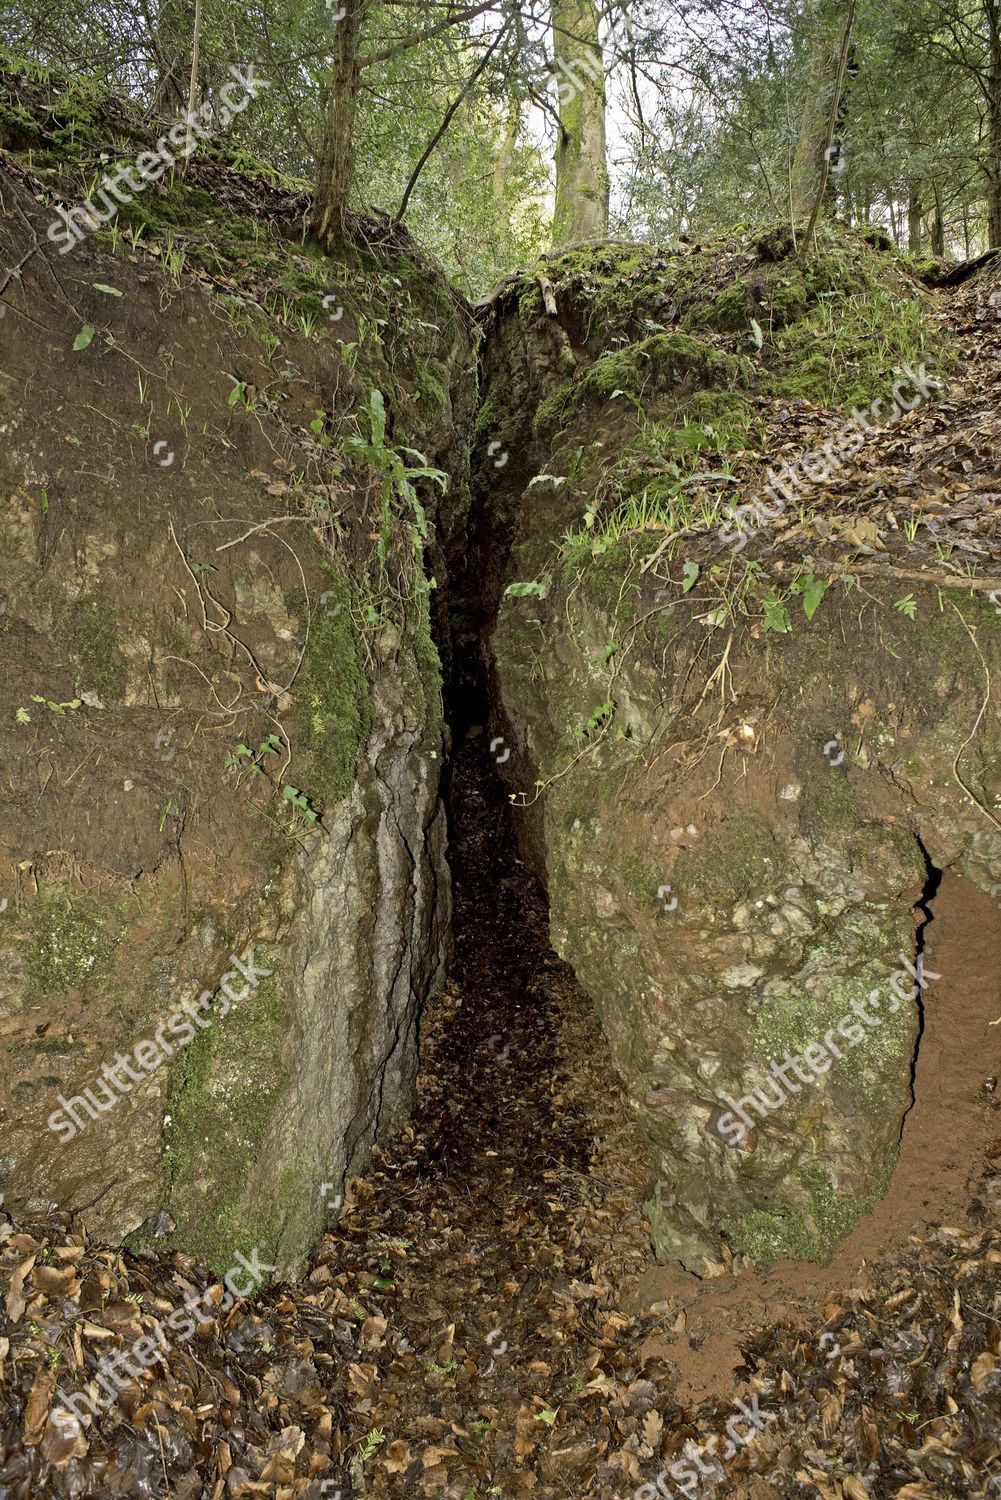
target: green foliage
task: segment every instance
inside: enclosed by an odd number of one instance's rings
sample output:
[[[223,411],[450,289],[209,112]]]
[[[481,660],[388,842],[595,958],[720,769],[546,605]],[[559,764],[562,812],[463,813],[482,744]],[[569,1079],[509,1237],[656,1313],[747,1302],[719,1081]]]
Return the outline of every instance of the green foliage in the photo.
[[[398,499],[404,502],[421,543],[427,541],[428,529],[426,514],[413,481],[422,478],[429,479],[443,491],[447,486],[447,475],[442,471],[429,466],[426,457],[410,447],[397,452],[386,440],[387,420],[384,399],[380,390],[372,390],[365,411],[370,432],[367,438],[357,435],[348,436],[344,441],[345,450],[367,461],[380,474],[381,526],[378,543],[378,557],[385,563],[393,529],[393,503]],[[417,460],[416,464],[405,462],[403,454]]]
[[[254,749],[242,742],[238,743],[234,750],[225,760],[225,769],[244,768],[259,775],[264,775],[263,765],[267,757],[281,754],[284,747],[283,742],[277,734],[271,733]]]

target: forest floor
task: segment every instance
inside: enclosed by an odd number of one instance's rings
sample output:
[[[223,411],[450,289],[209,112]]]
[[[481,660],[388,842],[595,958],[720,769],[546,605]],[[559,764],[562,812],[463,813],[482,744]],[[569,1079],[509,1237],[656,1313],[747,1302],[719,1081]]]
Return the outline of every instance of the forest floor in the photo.
[[[914,1098],[891,1191],[826,1267],[780,1264],[767,1274],[722,1263],[706,1281],[653,1263],[642,1202],[650,1187],[646,1154],[629,1116],[592,1006],[550,947],[545,900],[517,855],[484,734],[472,734],[456,749],[451,789],[455,953],[448,982],[425,1013],[417,1107],[408,1126],[377,1155],[299,1281],[221,1311],[221,1285],[194,1336],[167,1335],[162,1357],[86,1427],[59,1409],[109,1351],[150,1333],[209,1277],[181,1255],[128,1254],[93,1245],[65,1214],[16,1225],[0,1218],[0,1277],[7,1303],[0,1339],[0,1497],[77,1496],[325,1496],[560,1497],[821,1496],[825,1500],[1001,1495],[1001,1144],[996,1055],[969,1055],[973,1025],[1001,1014],[996,956],[1001,919],[992,902],[946,874],[927,929],[926,967],[963,978],[929,988]],[[951,423],[964,399],[1001,410],[1001,323],[961,290],[948,300],[965,355],[945,412],[921,414],[893,435],[893,465],[902,464],[901,441],[928,442],[928,422]]]

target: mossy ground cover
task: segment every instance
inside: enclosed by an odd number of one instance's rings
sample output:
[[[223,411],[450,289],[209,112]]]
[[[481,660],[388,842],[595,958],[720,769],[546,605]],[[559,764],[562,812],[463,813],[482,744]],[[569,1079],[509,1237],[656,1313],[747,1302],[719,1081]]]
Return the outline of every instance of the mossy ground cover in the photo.
[[[596,417],[600,423],[601,462],[588,476],[580,511],[593,510],[595,535],[706,533],[718,527],[729,503],[740,502],[740,462],[768,455],[775,402],[847,414],[889,394],[903,364],[947,378],[955,357],[947,334],[902,256],[838,226],[822,225],[813,248],[794,247],[788,231],[722,236],[695,249],[613,245],[585,247],[545,261],[558,303],[570,323],[578,321],[588,357],[573,375],[553,367],[530,415],[535,438],[555,449],[547,466],[562,473],[583,438],[593,438]],[[523,391],[502,392],[488,384],[485,397],[496,430],[524,430],[522,420],[506,411],[506,403],[524,399]],[[517,292],[520,318],[536,327],[540,314],[537,283],[527,276]]]
[[[78,991],[95,994],[111,979],[115,949],[123,939],[127,930],[122,905],[99,897],[70,896],[65,890],[49,886],[38,893],[28,908],[26,920],[27,932],[25,967],[38,999],[50,999]]]

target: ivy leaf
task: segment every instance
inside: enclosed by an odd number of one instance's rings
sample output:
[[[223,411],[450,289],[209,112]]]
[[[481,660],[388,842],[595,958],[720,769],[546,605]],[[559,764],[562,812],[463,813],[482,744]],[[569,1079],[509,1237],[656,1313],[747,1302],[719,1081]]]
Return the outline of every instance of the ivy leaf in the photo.
[[[700,572],[700,565],[694,562],[689,561],[684,564],[682,572],[683,577],[682,588],[683,593],[689,592],[697,580]]]
[[[808,620],[812,619],[824,596],[829,586],[828,581],[818,578],[811,572],[798,579],[792,587],[792,591],[798,593],[802,596],[804,611]]]
[[[90,344],[93,338],[95,331],[94,325],[85,325],[78,334],[75,339],[72,346],[74,351],[80,351],[87,348]]]
[[[527,597],[546,598],[548,591],[548,585],[545,581],[533,581],[512,583],[504,591],[505,595],[516,598]]]
[[[773,590],[763,599],[764,617],[764,630],[778,633],[789,633],[791,629],[791,621],[787,608],[779,595]]]
[[[105,283],[92,283],[92,286],[97,290],[105,294],[114,296],[120,299],[124,294],[118,289]]]

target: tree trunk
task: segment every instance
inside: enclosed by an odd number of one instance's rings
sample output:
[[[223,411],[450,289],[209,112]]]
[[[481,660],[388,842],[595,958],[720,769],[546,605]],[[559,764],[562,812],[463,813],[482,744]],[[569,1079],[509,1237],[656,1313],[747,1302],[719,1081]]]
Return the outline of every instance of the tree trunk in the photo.
[[[842,40],[840,28],[831,24],[826,7],[818,0],[809,0],[808,13],[815,32],[811,46],[807,89],[798,143],[791,170],[791,211],[795,221],[809,218],[828,164],[825,157],[835,84],[838,73]]]
[[[506,239],[511,234],[511,205],[507,195],[509,174],[512,165],[521,123],[521,105],[517,99],[513,99],[508,106],[504,137],[494,165],[492,176],[492,195],[495,215]]]
[[[934,204],[934,213],[932,221],[931,238],[931,254],[940,258],[945,258],[945,241],[940,188],[938,182],[933,182]]]
[[[609,186],[606,151],[604,69],[598,30],[598,11],[594,0],[551,0],[554,61],[559,97],[559,124],[555,156],[556,182],[553,245],[606,236],[608,225]]]
[[[188,55],[188,34],[184,25],[185,17],[179,16],[176,7],[168,3],[159,7],[150,32],[150,43],[156,62],[156,79],[151,104],[151,112],[156,116],[172,116],[180,111],[184,103],[185,94],[183,82]]]
[[[921,202],[919,184],[913,180],[909,183],[908,202],[908,252],[913,255],[920,255],[922,248]]]
[[[989,159],[987,164],[988,186],[988,247],[1001,247],[1001,18],[996,0],[983,0],[987,17],[990,63],[988,87],[989,135]]]
[[[187,160],[195,150],[196,138],[191,123],[194,117],[197,94],[201,21],[201,0],[195,0],[191,60],[186,117],[188,124],[188,132],[186,142],[186,155],[182,170],[186,170]]]
[[[314,232],[325,246],[332,249],[346,238],[346,217],[354,179],[355,161],[354,127],[360,73],[359,47],[366,0],[339,0],[344,13],[334,24],[333,50],[314,200]]]

